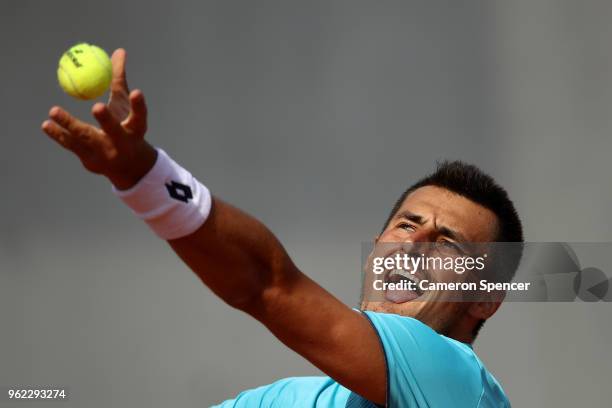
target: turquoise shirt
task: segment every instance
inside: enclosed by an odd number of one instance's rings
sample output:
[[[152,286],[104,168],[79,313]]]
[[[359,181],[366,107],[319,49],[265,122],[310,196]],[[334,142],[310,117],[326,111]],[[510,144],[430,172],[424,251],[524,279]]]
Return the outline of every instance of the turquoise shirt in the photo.
[[[511,407],[509,402],[499,384],[478,358],[470,346],[437,333],[428,326],[415,319],[398,315],[366,311],[366,315],[377,332],[385,353],[387,368],[387,408],[418,407],[468,407],[472,408]],[[321,407],[340,408],[372,408],[376,405],[360,397],[328,377],[294,377],[280,380],[272,384],[243,392],[234,399],[226,401],[215,407],[224,408],[278,408],[297,407],[310,408]]]

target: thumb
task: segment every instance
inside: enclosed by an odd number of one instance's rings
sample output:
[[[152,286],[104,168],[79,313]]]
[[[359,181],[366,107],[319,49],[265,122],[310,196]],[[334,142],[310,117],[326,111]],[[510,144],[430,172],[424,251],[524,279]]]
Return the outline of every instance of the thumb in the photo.
[[[125,50],[120,48],[113,52],[111,57],[112,69],[111,92],[114,93],[120,93],[122,92],[126,94],[129,92],[126,75],[126,69],[125,69],[127,54]]]

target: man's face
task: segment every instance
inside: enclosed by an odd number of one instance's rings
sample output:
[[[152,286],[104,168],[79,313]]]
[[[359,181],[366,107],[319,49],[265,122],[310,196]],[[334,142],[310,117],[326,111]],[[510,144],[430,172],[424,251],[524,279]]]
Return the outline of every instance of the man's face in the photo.
[[[472,242],[490,242],[495,240],[498,228],[497,217],[492,211],[466,198],[439,187],[425,185],[409,194],[397,212],[377,240],[377,247],[388,248],[383,251],[395,251],[394,247],[402,248],[401,244],[405,244],[419,253],[424,253],[428,256],[434,256],[431,251],[445,251],[447,255],[460,256],[462,250],[466,250],[466,244]],[[417,318],[441,333],[449,332],[462,318],[469,304],[459,302],[443,302],[435,293],[416,297],[415,293],[387,293],[385,301],[362,301],[362,309],[403,315]],[[456,281],[466,278],[447,271],[430,271],[424,272],[417,272],[416,277],[421,279],[425,278],[431,281],[444,282]],[[389,274],[385,274],[385,279],[389,280]]]

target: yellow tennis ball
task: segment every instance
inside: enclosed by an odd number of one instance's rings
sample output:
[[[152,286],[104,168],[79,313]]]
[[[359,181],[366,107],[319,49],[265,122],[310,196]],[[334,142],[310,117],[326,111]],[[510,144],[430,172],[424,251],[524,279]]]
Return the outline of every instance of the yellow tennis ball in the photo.
[[[57,73],[59,84],[66,93],[76,98],[86,100],[96,98],[103,95],[110,86],[112,75],[112,66],[111,61],[107,53],[102,49],[94,45],[83,43],[79,43],[68,50],[60,57]]]

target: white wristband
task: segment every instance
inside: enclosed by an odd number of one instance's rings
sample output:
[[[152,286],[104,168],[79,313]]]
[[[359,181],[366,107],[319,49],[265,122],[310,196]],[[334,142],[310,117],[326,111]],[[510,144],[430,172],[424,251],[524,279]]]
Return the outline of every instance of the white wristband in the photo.
[[[158,155],[154,165],[148,173],[134,186],[127,190],[118,190],[113,186],[114,193],[133,210],[134,214],[145,221],[160,238],[167,240],[179,238],[195,232],[206,220],[210,213],[212,202],[210,191],[187,171],[175,162],[162,150],[157,148]]]

